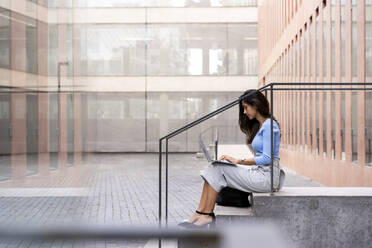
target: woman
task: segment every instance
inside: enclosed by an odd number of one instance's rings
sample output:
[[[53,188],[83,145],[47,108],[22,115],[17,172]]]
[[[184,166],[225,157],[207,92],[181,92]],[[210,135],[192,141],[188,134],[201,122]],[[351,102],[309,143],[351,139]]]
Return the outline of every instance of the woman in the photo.
[[[265,96],[260,92],[256,90],[248,90],[240,97],[239,108],[239,122],[240,128],[246,136],[247,145],[251,143],[256,155],[252,158],[244,159],[239,159],[226,155],[220,156],[219,160],[226,160],[233,163],[238,164],[238,166],[218,165],[211,165],[202,172],[201,176],[204,180],[204,184],[199,205],[195,213],[187,220],[178,225],[188,228],[193,228],[208,227],[215,223],[215,216],[213,212],[218,193],[221,189],[228,186],[246,192],[271,192],[271,171],[270,167],[271,163],[271,124],[269,104]],[[274,158],[273,162],[274,166],[274,174],[273,178],[274,188],[278,190],[279,184],[280,167],[279,162],[280,128],[278,123],[274,117],[273,124],[273,128]]]

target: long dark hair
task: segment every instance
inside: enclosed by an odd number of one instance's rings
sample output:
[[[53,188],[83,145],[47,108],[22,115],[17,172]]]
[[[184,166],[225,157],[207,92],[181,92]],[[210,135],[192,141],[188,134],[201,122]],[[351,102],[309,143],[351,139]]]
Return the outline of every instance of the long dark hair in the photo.
[[[260,127],[259,121],[255,118],[251,120],[244,113],[243,101],[246,105],[247,104],[256,108],[260,115],[266,118],[271,118],[269,103],[265,96],[259,91],[251,89],[253,90],[248,90],[244,92],[244,94],[240,96],[239,107],[239,125],[241,130],[246,136],[246,140],[247,144],[251,144]],[[276,121],[280,129],[279,123],[275,118],[272,118]]]

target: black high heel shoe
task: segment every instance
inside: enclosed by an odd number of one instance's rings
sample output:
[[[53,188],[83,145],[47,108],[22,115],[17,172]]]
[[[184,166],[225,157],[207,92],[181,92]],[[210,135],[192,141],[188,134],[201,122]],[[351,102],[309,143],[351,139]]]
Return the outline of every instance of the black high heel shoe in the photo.
[[[192,223],[190,223],[185,227],[188,228],[195,229],[210,228],[214,228],[215,226],[216,218],[214,213],[213,212],[211,213],[206,213],[198,211],[196,211],[198,214],[211,216],[212,218],[212,222],[206,223],[202,225],[196,225]]]
[[[185,219],[185,220],[177,224],[178,226],[186,228],[190,228],[190,225],[193,225],[193,223],[189,222],[188,219]],[[197,213],[199,214],[200,212],[196,210],[196,214]]]

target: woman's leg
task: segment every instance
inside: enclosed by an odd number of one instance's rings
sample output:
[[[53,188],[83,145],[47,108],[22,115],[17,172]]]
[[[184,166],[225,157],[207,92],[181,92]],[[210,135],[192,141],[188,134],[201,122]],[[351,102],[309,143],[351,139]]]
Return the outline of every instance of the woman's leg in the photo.
[[[197,210],[201,212],[203,211],[203,207],[205,203],[207,192],[207,187],[208,182],[204,180],[204,183],[200,199],[199,205],[197,209]],[[199,214],[195,213],[187,220],[191,223],[195,222],[200,216]]]
[[[199,211],[209,213],[213,212],[214,206],[217,199],[218,194],[206,180],[205,183],[205,195],[203,199],[203,201],[201,201],[198,209]]]
[[[214,208],[218,193],[218,192],[213,189],[207,181],[206,180],[203,188],[203,192],[200,203],[199,204],[198,211],[200,211],[206,213],[212,213]],[[199,215],[195,222],[193,223],[196,225],[202,225],[207,223],[212,222],[212,217],[207,215]]]
[[[209,184],[205,179],[202,192],[199,204],[197,210],[201,212],[209,213],[213,212],[214,207],[216,199],[218,194]],[[200,215],[196,213],[195,213],[189,218],[189,222],[192,223],[196,222],[200,217],[204,216],[205,215]]]

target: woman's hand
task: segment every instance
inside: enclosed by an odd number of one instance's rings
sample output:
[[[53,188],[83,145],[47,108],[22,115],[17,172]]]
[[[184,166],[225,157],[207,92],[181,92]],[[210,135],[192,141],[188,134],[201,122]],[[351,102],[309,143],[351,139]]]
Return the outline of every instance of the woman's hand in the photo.
[[[238,164],[239,161],[240,160],[227,155],[223,155],[221,156],[220,156],[219,160],[225,160],[232,163]]]

